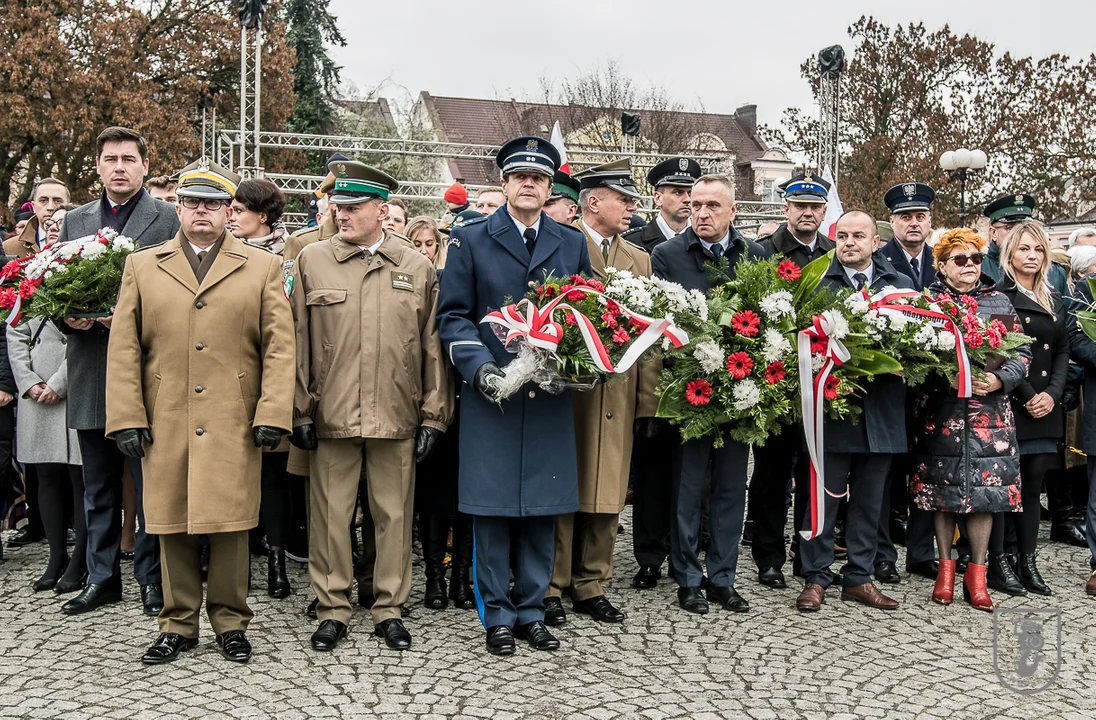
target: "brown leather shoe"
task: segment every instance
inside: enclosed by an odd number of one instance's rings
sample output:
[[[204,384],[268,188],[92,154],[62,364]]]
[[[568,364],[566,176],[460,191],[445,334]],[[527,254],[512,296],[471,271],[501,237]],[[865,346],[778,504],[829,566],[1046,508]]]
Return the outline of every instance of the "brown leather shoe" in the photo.
[[[1086,594],[1096,596],[1096,572],[1094,570],[1086,584]]]
[[[824,600],[825,588],[818,584],[808,582],[797,598],[796,603],[796,609],[803,612],[818,612]]]
[[[899,603],[880,592],[871,582],[853,587],[846,587],[842,589],[841,597],[842,601],[856,601],[873,608],[887,610],[894,610],[899,607]]]

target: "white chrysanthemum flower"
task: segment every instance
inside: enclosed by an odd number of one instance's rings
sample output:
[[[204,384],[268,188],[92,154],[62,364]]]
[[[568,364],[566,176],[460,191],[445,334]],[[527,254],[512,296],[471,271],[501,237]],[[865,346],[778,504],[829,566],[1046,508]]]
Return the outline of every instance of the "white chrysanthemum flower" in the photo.
[[[794,310],[793,297],[791,293],[786,291],[777,291],[766,296],[759,302],[759,307],[768,320],[774,320],[783,315],[790,315],[794,314]]]
[[[895,332],[901,333],[905,328],[908,323],[908,319],[900,311],[883,309],[879,312],[888,319],[891,329]]]
[[[96,241],[85,245],[81,253],[81,257],[87,259],[94,259],[104,254],[107,250],[106,246]]]
[[[671,344],[669,337],[662,337],[662,348],[663,352],[667,352],[670,350]]]
[[[733,406],[736,410],[743,411],[750,409],[757,405],[760,400],[761,394],[759,387],[753,380],[746,378],[735,383],[732,393],[734,399]]]
[[[881,314],[878,310],[871,310],[866,314],[866,319],[870,327],[877,331],[885,330],[888,324],[887,318]]]
[[[48,270],[44,273],[43,277],[46,281],[47,280],[52,277],[54,271]]]
[[[944,330],[937,335],[937,346],[943,351],[954,350],[956,346],[956,336],[951,332]]]
[[[646,312],[652,309],[653,305],[653,298],[651,294],[643,289],[635,289],[627,295],[627,304],[630,309],[640,312]]]
[[[770,327],[765,329],[763,336],[763,345],[762,354],[767,364],[781,360],[791,349],[791,344],[785,335],[775,328]]]
[[[696,345],[693,352],[693,356],[700,365],[702,370],[706,373],[712,373],[717,371],[723,367],[725,355],[721,347],[716,343],[712,341],[703,341]]]
[[[111,249],[118,251],[122,251],[131,252],[135,250],[136,246],[135,242],[130,238],[123,236],[119,236],[111,240]]]
[[[82,243],[71,242],[65,244],[60,248],[59,257],[66,259],[71,259],[80,253],[83,246]]]
[[[935,330],[930,325],[926,324],[915,334],[914,341],[920,348],[927,350],[931,350],[936,345],[937,337]]]
[[[811,364],[812,372],[817,373],[825,363],[825,356],[819,353],[817,354],[813,354],[811,360]]]
[[[847,319],[838,311],[831,309],[822,314],[828,317],[832,328],[830,334],[833,339],[840,340],[847,336],[850,330]]]
[[[844,303],[849,312],[855,315],[861,315],[867,313],[870,307],[870,302],[864,299],[860,293],[855,293],[846,298]]]

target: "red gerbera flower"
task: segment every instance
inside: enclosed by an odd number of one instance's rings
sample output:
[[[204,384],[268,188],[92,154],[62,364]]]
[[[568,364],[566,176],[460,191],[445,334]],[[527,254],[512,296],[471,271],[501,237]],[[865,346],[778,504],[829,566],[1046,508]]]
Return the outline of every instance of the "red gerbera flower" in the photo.
[[[729,355],[726,362],[726,370],[736,379],[743,379],[749,374],[753,367],[753,361],[747,353],[743,351],[739,351]]]
[[[701,378],[688,383],[685,393],[686,398],[689,403],[695,406],[702,406],[709,403],[712,393],[712,389],[709,382],[705,379]]]
[[[787,376],[784,364],[780,361],[777,361],[770,364],[766,369],[765,374],[765,378],[768,384],[773,385],[778,383]]]
[[[601,315],[602,322],[603,321],[609,329],[616,329],[618,326],[618,322],[616,318],[611,312],[606,312]]]
[[[970,331],[964,335],[964,340],[968,347],[975,348],[981,347],[985,341],[984,335],[978,331]]]
[[[823,391],[824,393],[824,398],[831,401],[837,399],[838,395],[839,380],[836,376],[830,375],[825,382]]]
[[[812,354],[818,354],[826,352],[828,345],[828,339],[821,337],[810,337],[810,348]]]
[[[777,273],[782,279],[793,282],[801,278],[801,269],[791,260],[783,260],[777,267]]]
[[[760,326],[760,318],[753,311],[745,310],[734,314],[732,318],[732,328],[734,332],[744,337],[751,338],[758,335]]]
[[[625,328],[621,327],[616,330],[612,336],[612,340],[619,345],[623,345],[630,340],[630,336]]]

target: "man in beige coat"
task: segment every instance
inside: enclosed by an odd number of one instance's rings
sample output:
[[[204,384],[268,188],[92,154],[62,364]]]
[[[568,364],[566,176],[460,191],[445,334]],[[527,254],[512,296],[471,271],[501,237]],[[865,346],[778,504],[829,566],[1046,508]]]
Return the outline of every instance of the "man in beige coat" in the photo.
[[[177,210],[182,225],[175,239],[133,254],[126,263],[119,300],[113,318],[107,365],[107,433],[127,456],[143,458],[146,531],[161,536],[164,607],[159,616],[160,636],[141,658],[147,664],[165,663],[197,644],[202,596],[198,535],[207,534],[211,547],[208,577],[207,613],[223,655],[231,661],[246,662],[252,654],[245,632],[253,613],[248,606],[248,530],[256,526],[259,517],[261,446],[274,447],[291,428],[292,399],[285,389],[293,384],[294,352],[291,310],[282,288],[281,257],[245,244],[226,232],[228,206],[240,178],[203,159],[181,171]]]
[[[352,519],[364,455],[376,553],[372,584],[375,599],[371,611],[376,633],[395,651],[410,648],[411,637],[401,621],[401,607],[409,598],[415,462],[429,454],[449,422],[454,404],[435,320],[439,284],[431,262],[382,228],[388,195],[398,185],[392,177],[355,161],[336,161],[330,167],[336,178],[331,200],[337,206],[338,236],[306,246],[296,258],[296,286],[291,296],[296,320],[297,369],[292,442],[310,453],[310,575],[318,603],[317,613],[320,624],[310,640],[315,651],[331,651],[346,634],[351,614],[352,556],[348,527]]]
[[[573,394],[578,470],[579,512],[557,516],[553,573],[545,601],[545,624],[560,625],[566,621],[561,596],[564,588],[570,587],[574,610],[602,622],[622,622],[626,616],[606,598],[603,583],[612,579],[612,560],[619,515],[624,508],[636,418],[654,418],[659,400],[655,392],[661,366],[658,361],[639,362],[620,377],[591,391]],[[586,235],[591,266],[596,276],[604,279],[606,267],[614,267],[641,276],[651,276],[650,258],[645,251],[619,237],[627,229],[639,195],[634,185],[630,161],[625,159],[595,167],[577,176],[583,218],[575,224]]]

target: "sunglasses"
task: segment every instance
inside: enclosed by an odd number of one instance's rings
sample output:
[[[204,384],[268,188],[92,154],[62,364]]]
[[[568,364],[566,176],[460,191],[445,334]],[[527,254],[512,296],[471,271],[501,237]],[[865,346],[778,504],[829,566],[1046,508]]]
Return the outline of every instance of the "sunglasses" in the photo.
[[[965,267],[969,261],[976,265],[981,265],[984,259],[984,254],[980,253],[976,253],[971,255],[958,255],[952,256],[948,259],[954,262],[957,267]]]
[[[228,204],[224,199],[211,199],[192,197],[180,197],[179,201],[182,206],[187,209],[197,209],[201,203],[208,211],[217,211]]]

